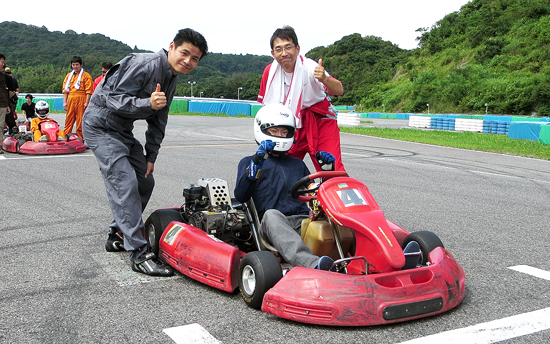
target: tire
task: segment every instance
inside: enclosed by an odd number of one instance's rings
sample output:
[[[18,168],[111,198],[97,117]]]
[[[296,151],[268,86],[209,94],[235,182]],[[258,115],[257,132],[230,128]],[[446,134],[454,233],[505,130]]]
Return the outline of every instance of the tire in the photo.
[[[405,239],[402,244],[402,248],[405,248],[408,243],[412,241],[416,241],[419,245],[422,252],[422,257],[420,263],[421,265],[425,265],[429,262],[428,257],[429,253],[434,249],[438,247],[444,248],[443,244],[437,235],[432,232],[428,231],[420,231],[418,232],[410,233]]]
[[[256,309],[260,309],[262,304],[263,298],[266,292],[274,286],[282,277],[282,269],[276,257],[270,251],[253,251],[245,255],[240,264],[239,287],[241,295],[245,303],[250,307]]]
[[[145,223],[146,233],[146,239],[153,253],[158,257],[159,253],[159,245],[160,239],[164,231],[171,221],[178,221],[183,222],[183,220],[178,209],[160,209],[153,212],[148,218]]]

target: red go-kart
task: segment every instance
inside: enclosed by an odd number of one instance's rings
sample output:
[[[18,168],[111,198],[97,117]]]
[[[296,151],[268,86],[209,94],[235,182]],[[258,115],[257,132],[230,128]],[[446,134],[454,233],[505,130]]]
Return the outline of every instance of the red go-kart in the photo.
[[[41,132],[48,137],[48,142],[33,142],[32,134],[28,134],[22,131],[11,135],[5,138],[2,143],[2,148],[6,151],[16,153],[37,155],[58,154],[66,154],[77,153],[85,151],[86,147],[80,138],[73,134],[69,134],[66,141],[58,141],[58,134],[60,130],[58,123],[52,120],[46,120],[41,123]]]
[[[315,254],[331,256],[336,261],[330,271],[290,266],[282,260],[276,251],[257,234],[258,219],[252,202],[242,204],[230,198],[227,182],[219,179],[201,179],[198,186],[192,185],[184,189],[185,204],[181,207],[158,209],[146,220],[149,244],[161,259],[183,274],[208,285],[229,292],[239,289],[246,304],[283,318],[306,323],[341,326],[355,326],[376,325],[410,320],[442,313],[459,305],[465,296],[465,275],[462,268],[434,233],[426,231],[409,233],[387,219],[365,185],[361,182],[348,176],[346,172],[333,171],[314,173],[299,180],[291,190],[294,198],[310,203],[311,217],[302,223],[302,238]],[[321,180],[314,189],[306,188],[314,180]]]

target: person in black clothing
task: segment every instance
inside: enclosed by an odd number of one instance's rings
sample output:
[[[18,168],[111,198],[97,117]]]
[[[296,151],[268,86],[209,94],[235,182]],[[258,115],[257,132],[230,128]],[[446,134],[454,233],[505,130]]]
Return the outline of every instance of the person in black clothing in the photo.
[[[253,198],[257,209],[260,221],[259,234],[267,241],[272,244],[287,262],[294,266],[300,266],[325,270],[329,270],[334,262],[329,256],[318,257],[310,250],[302,240],[300,234],[302,220],[309,218],[309,209],[306,203],[294,199],[290,192],[291,187],[301,178],[310,174],[309,170],[303,160],[291,156],[286,154],[293,144],[295,128],[295,121],[290,109],[281,104],[271,104],[265,106],[258,111],[254,123],[254,134],[259,147],[254,155],[245,157],[239,162],[237,180],[234,195],[239,202],[246,202]],[[332,154],[323,151],[316,154],[320,166],[327,165],[328,169],[333,169],[335,159]]]
[[[13,76],[10,68],[6,66],[5,71],[7,75],[11,77],[13,85],[13,94],[10,95],[9,101],[9,105],[10,111],[6,115],[5,119],[9,129],[9,133],[13,133],[13,130],[16,126],[16,118],[15,120],[16,112],[16,107],[18,100],[18,96],[19,86],[16,78]]]
[[[15,94],[15,88],[13,82],[13,80],[10,75],[5,73],[5,55],[0,54],[0,127],[2,136],[6,125],[6,115],[10,113],[9,103],[9,99]],[[0,154],[2,154],[4,150],[0,149]]]
[[[26,98],[26,101],[21,107],[25,121],[25,122],[29,122],[33,119],[32,118],[36,117],[35,110],[35,103],[33,102],[33,98],[32,94],[27,94],[25,98]]]

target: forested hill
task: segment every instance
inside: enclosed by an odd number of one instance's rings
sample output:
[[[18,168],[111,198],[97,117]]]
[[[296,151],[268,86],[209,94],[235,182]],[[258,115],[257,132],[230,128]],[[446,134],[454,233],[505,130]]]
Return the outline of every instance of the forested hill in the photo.
[[[12,22],[1,22],[0,27],[0,53],[7,56],[6,65],[11,68],[23,92],[42,93],[60,93],[63,78],[70,70],[70,59],[76,55],[82,57],[85,68],[94,78],[101,74],[101,64],[106,61],[116,63],[131,52],[147,52],[136,47],[132,48],[121,42],[113,40],[101,34],[78,34],[70,29],[64,33],[57,31],[51,32],[46,28]],[[261,75],[265,66],[272,61],[272,56],[240,55],[209,53],[191,75],[180,77],[176,95],[190,95],[190,86],[186,81],[196,81],[193,91],[195,96],[203,92],[203,96],[214,97],[237,98],[237,87],[244,87],[240,94],[242,98],[256,99]]]
[[[550,0],[473,0],[462,7],[460,11],[447,15],[430,28],[419,29],[420,35],[418,39],[420,46],[405,63],[399,65],[393,78],[379,84],[363,85],[364,96],[361,102],[364,108],[382,110],[382,104],[393,111],[416,112],[426,112],[428,103],[432,112],[485,113],[487,103],[489,113],[530,115],[535,112],[539,115],[550,116]]]
[[[70,60],[75,54],[83,58],[85,70],[95,77],[101,73],[101,64],[105,61],[117,62],[131,52],[144,52],[136,47],[132,48],[121,42],[113,40],[101,34],[78,34],[70,29],[64,33],[57,31],[51,32],[46,28],[12,22],[2,22],[0,26],[0,50],[7,58],[7,66],[11,67],[20,84],[20,89],[25,92],[50,93],[59,93],[64,76],[70,71]],[[358,34],[352,34],[326,47],[319,47],[308,52],[307,56],[314,59],[325,58],[324,65],[330,73],[342,81],[346,90],[344,96],[334,100],[335,104],[351,104],[358,103],[364,95],[364,85],[370,85],[386,81],[393,76],[397,64],[410,55],[409,51],[403,50],[391,43],[372,36],[362,37]],[[180,77],[176,95],[187,96],[191,94],[191,87],[188,82],[196,82],[193,91],[195,96],[201,94],[206,97],[237,98],[237,88],[242,87],[240,94],[241,99],[256,99],[263,70],[272,60],[272,56],[241,55],[210,53],[200,63],[193,73]]]

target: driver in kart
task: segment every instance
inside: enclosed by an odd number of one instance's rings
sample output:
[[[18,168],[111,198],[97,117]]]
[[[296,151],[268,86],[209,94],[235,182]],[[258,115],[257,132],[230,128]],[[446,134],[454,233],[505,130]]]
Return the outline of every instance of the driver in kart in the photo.
[[[41,126],[46,122],[52,122],[57,123],[55,120],[48,118],[50,109],[48,104],[45,100],[41,100],[36,103],[35,108],[35,113],[37,117],[32,118],[31,122],[30,129],[33,134],[33,140],[36,142],[48,142],[49,140],[47,136],[42,133]],[[66,141],[65,133],[59,129],[57,141]]]
[[[259,147],[254,155],[245,157],[239,162],[237,180],[234,195],[239,202],[246,202],[253,198],[261,222],[259,230],[261,236],[275,247],[285,260],[292,265],[325,270],[329,270],[334,262],[332,258],[325,256],[319,257],[313,254],[302,240],[300,234],[302,220],[309,217],[309,209],[306,203],[293,198],[290,191],[291,187],[299,180],[310,173],[304,161],[285,154],[290,150],[294,140],[295,126],[294,117],[288,108],[280,104],[272,104],[265,106],[258,111],[254,123],[254,135]],[[324,169],[333,170],[335,159],[331,153],[320,151],[316,155],[319,165]]]

